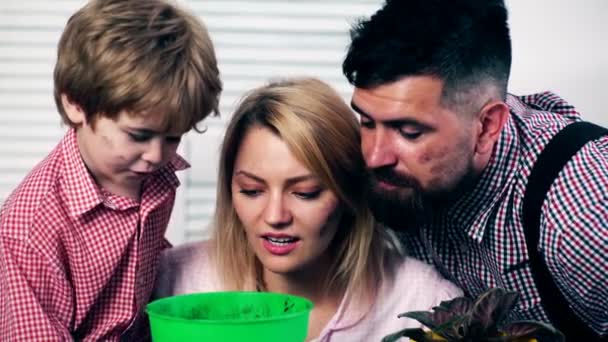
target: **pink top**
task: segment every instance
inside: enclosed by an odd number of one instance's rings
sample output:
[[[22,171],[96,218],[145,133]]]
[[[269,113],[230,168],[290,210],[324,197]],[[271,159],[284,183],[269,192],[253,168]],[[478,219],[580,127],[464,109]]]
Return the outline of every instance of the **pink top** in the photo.
[[[405,258],[395,266],[395,281],[384,283],[374,303],[368,308],[349,308],[349,294],[345,296],[336,313],[323,329],[320,335],[311,341],[319,342],[342,341],[380,341],[384,336],[409,327],[421,327],[417,321],[407,318],[397,318],[398,313],[415,310],[428,310],[442,301],[462,295],[462,291],[450,282],[442,278],[434,268],[413,258]],[[179,246],[163,252],[154,297],[158,298],[173,295],[200,292],[224,291],[217,271],[210,259],[209,242],[197,242]]]
[[[0,341],[64,341],[69,340],[102,341],[118,341],[133,322],[149,299],[153,286],[160,253],[169,243],[163,238],[174,202],[175,190],[179,183],[174,171],[188,166],[179,156],[145,180],[140,202],[111,194],[97,185],[81,159],[74,130],[70,129],[61,142],[24,180],[6,201],[0,212]]]

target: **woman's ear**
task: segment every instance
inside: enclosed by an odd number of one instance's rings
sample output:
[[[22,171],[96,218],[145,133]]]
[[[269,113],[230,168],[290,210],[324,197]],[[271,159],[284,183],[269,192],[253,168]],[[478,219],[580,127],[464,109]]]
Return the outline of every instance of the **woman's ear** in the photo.
[[[477,138],[475,150],[478,154],[487,154],[492,152],[494,145],[499,138],[503,127],[505,124],[510,114],[509,108],[503,101],[491,101],[482,108],[477,119],[479,128],[477,134]]]
[[[61,94],[61,100],[63,108],[68,118],[73,125],[78,126],[82,124],[86,123],[86,117],[85,113],[79,105],[74,102],[72,102],[70,98],[65,94]]]

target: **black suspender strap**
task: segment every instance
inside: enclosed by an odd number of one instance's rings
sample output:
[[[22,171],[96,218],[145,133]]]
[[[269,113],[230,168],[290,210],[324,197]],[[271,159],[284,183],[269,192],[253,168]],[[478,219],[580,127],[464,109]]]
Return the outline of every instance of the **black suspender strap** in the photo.
[[[534,281],[540,295],[542,306],[555,327],[564,333],[569,340],[584,341],[596,341],[600,339],[596,333],[575,314],[557,286],[543,259],[539,254],[537,249],[539,238],[541,208],[550,187],[567,162],[588,142],[599,138],[604,135],[608,135],[608,129],[586,122],[577,122],[568,125],[552,138],[541,153],[532,169],[524,195],[523,206],[523,223],[529,260]]]

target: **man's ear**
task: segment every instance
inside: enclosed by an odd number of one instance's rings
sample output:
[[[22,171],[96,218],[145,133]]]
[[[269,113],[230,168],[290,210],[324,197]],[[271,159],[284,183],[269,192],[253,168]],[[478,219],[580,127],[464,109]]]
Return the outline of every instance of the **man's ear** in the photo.
[[[86,117],[85,113],[82,108],[78,104],[74,102],[65,94],[61,94],[61,100],[63,108],[68,118],[73,125],[78,126],[82,124],[86,123]]]
[[[482,108],[478,115],[478,126],[476,148],[476,152],[479,154],[486,154],[491,153],[494,145],[499,138],[501,132],[510,114],[509,108],[503,101],[491,101]]]

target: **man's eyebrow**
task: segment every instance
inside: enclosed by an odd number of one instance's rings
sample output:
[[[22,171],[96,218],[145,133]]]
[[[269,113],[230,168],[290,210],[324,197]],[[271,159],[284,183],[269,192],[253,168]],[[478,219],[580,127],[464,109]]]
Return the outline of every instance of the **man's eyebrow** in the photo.
[[[350,104],[352,109],[360,115],[361,115],[367,118],[370,118],[370,115],[368,114],[360,108],[359,108],[352,100]]]
[[[405,126],[403,125],[415,126],[423,128],[430,128],[430,126],[417,120],[408,118],[397,118],[395,119],[387,120],[383,122],[390,126],[396,127]],[[360,115],[368,119],[372,120],[372,117],[353,102],[351,100],[351,105],[352,109]]]

